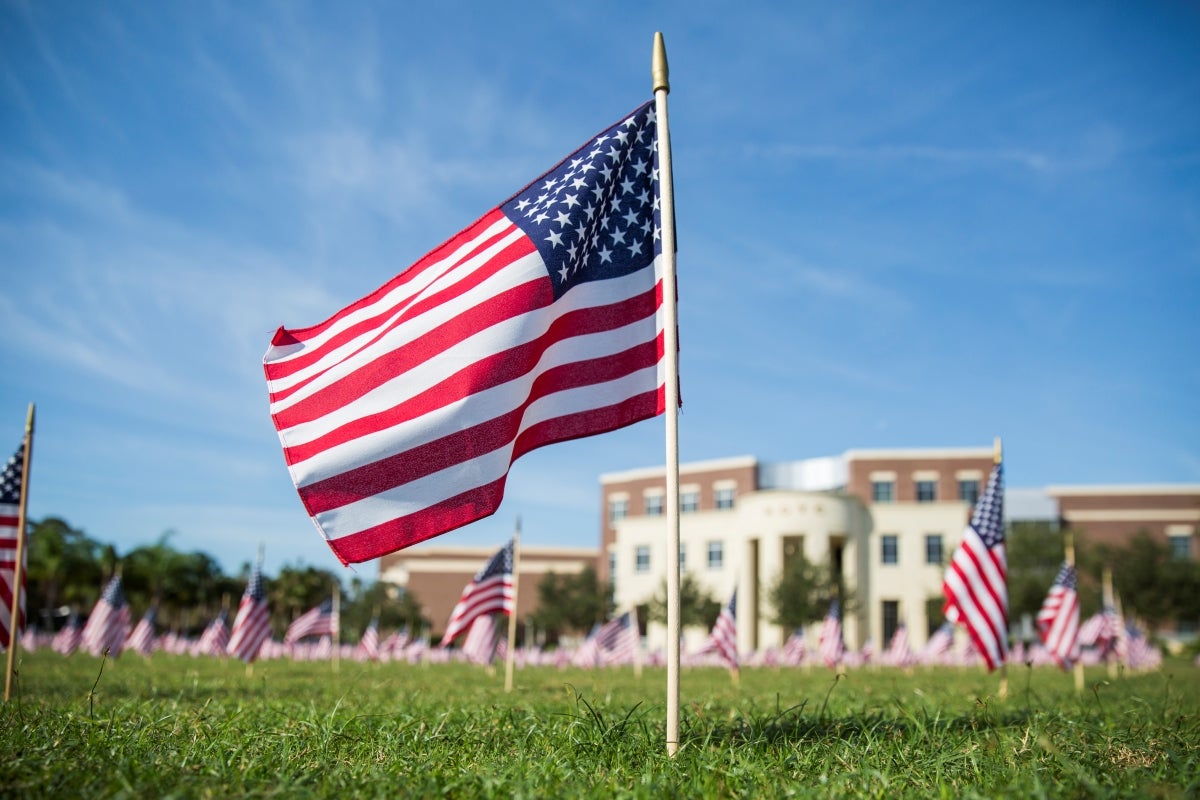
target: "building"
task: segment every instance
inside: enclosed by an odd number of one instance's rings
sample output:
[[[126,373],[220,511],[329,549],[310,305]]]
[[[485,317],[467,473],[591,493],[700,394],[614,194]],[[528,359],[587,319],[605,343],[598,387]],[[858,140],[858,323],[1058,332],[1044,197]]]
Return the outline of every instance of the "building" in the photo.
[[[395,552],[380,558],[380,580],[412,593],[422,606],[423,612],[431,622],[434,642],[440,638],[451,613],[466,586],[503,543],[491,547],[419,546]],[[538,584],[549,571],[561,575],[579,574],[585,567],[598,568],[599,550],[587,548],[532,547],[524,545],[519,548],[519,581],[517,587],[517,619],[522,622],[536,609],[538,601]]]
[[[973,505],[995,460],[993,447],[960,449],[852,450],[839,456],[780,463],[760,462],[750,456],[680,465],[681,566],[718,599],[725,599],[737,588],[739,599],[739,648],[745,651],[782,644],[786,633],[772,622],[763,596],[789,558],[801,552],[812,563],[826,566],[856,598],[855,610],[842,621],[847,643],[860,648],[868,639],[885,644],[899,623],[906,622],[915,645],[920,646],[930,632],[925,603],[940,596],[943,567],[960,540]],[[665,470],[660,467],[601,475],[604,510],[600,544],[606,560],[602,572],[612,580],[617,608],[643,605],[664,584],[667,559],[664,524]],[[662,626],[648,627],[648,645],[660,647],[666,639]],[[688,646],[696,645],[706,632],[687,630]]]

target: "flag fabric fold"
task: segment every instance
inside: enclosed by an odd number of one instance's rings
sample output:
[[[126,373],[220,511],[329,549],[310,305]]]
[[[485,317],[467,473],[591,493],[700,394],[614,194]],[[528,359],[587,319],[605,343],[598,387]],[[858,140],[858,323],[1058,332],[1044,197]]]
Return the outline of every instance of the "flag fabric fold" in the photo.
[[[371,294],[311,328],[278,330],[263,360],[272,416],[290,473],[305,508],[336,556],[344,563],[366,561],[438,535],[496,512],[512,462],[524,453],[547,444],[607,432],[662,413],[665,407],[664,333],[657,141],[653,103],[647,103]]]
[[[118,657],[130,631],[130,613],[124,593],[120,574],[113,576],[106,586],[88,618],[80,635],[80,647],[93,656],[100,657],[106,653],[113,658]]]
[[[16,557],[18,546],[20,503],[23,477],[25,446],[24,441],[0,472],[0,649],[8,648],[10,638],[10,626],[15,602],[17,609],[17,628],[18,636],[24,625],[25,607],[24,574],[21,587],[16,587]]]
[[[496,613],[511,614],[514,610],[513,551],[515,541],[511,540],[496,552],[467,585],[452,611],[439,647],[447,647],[460,635],[469,628],[477,617]]]
[[[1058,664],[1065,669],[1070,668],[1079,657],[1079,636],[1080,612],[1077,591],[1077,577],[1075,568],[1069,563],[1064,562],[1051,587],[1043,604],[1036,617],[1036,623],[1042,642]]]
[[[991,472],[986,489],[976,504],[970,521],[946,571],[943,583],[944,612],[947,619],[966,628],[970,641],[991,671],[1005,662],[1007,651],[1008,602],[1005,534],[1003,520],[1003,488],[1002,465],[998,462]]]

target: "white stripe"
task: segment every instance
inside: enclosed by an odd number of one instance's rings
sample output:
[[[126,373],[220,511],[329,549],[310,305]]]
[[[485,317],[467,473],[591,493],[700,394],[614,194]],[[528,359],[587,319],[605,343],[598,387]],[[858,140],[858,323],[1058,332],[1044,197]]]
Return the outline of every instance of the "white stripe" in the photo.
[[[344,506],[319,513],[315,519],[327,538],[333,540],[421,510],[448,498],[492,482],[505,474],[511,466],[514,440],[491,452]],[[538,401],[529,407],[518,434],[539,422],[616,403],[657,387],[658,369],[652,366],[613,381],[556,393]]]
[[[484,230],[476,237],[463,243],[441,259],[430,263],[422,272],[409,281],[402,283],[375,301],[340,319],[320,334],[303,343],[283,346],[271,346],[264,357],[265,362],[276,363],[287,361],[304,352],[320,347],[343,331],[363,320],[375,316],[389,308],[406,303],[412,297],[422,292],[433,282],[450,269],[479,243],[513,225],[507,218],[501,218]]]

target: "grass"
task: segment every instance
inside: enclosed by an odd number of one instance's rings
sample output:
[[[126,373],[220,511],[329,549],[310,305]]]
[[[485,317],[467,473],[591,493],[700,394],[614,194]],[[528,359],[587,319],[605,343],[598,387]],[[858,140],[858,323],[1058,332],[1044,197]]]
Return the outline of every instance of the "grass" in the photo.
[[[697,669],[683,672],[682,748],[674,759],[665,754],[665,674],[648,668],[640,680],[629,670],[518,670],[514,693],[503,692],[503,677],[469,665],[342,664],[336,676],[328,663],[261,662],[249,676],[240,663],[159,654],[148,660],[127,654],[114,663],[42,651],[21,656],[17,696],[0,710],[0,795],[7,797],[604,797],[1141,797],[1186,798],[1200,794],[1200,668],[1169,660],[1161,672],[1110,680],[1103,670],[1089,671],[1086,692],[1077,696],[1071,676],[1045,668],[1010,670],[1010,697],[996,698],[997,678],[972,669],[856,670],[840,681],[827,670],[745,670],[737,687],[722,670]]]

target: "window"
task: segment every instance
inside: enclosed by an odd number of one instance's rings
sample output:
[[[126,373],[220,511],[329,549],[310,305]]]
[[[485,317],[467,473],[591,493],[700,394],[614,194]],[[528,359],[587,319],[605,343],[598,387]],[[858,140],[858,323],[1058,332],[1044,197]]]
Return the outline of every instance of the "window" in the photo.
[[[661,494],[652,494],[645,497],[645,513],[649,516],[658,516],[664,514],[664,496]]]
[[[718,510],[723,510],[732,509],[734,506],[736,491],[735,487],[723,487],[715,489],[715,505]]]
[[[977,479],[959,479],[958,486],[959,499],[972,506],[978,501],[980,490],[980,481]]]
[[[934,480],[916,480],[916,496],[917,502],[927,503],[937,501],[937,482]]]
[[[686,543],[681,542],[679,546],[679,565],[681,570],[685,567],[686,561]]]
[[[650,547],[647,545],[640,545],[635,548],[635,573],[648,573],[650,570]]]
[[[680,505],[682,513],[687,513],[699,511],[699,491],[694,489],[682,491],[680,495]]]
[[[894,493],[895,485],[894,481],[888,480],[872,480],[872,501],[878,503],[889,503],[894,501]]]
[[[616,580],[617,560],[615,552],[608,552],[608,579],[610,584],[615,584]]]
[[[609,518],[610,524],[614,524],[619,520],[627,516],[628,512],[628,500],[624,498],[610,500],[609,505]]]
[[[1185,534],[1181,535],[1170,535],[1169,540],[1170,552],[1173,559],[1190,559],[1192,554],[1191,549],[1191,535]]]
[[[886,534],[881,537],[881,564],[890,565],[898,564],[898,536],[893,534]]]
[[[721,569],[723,566],[723,541],[711,541],[707,543],[707,563],[708,569],[712,570]]]
[[[943,536],[940,534],[926,534],[925,539],[925,560],[927,564],[936,565],[943,565],[944,561]]]
[[[882,643],[884,647],[889,645],[899,625],[899,602],[895,600],[883,600],[881,606],[881,615]]]

